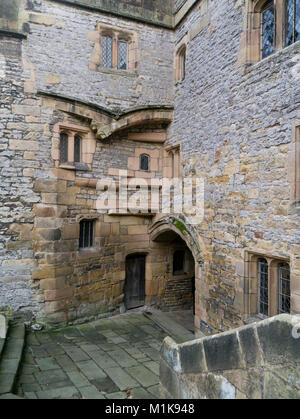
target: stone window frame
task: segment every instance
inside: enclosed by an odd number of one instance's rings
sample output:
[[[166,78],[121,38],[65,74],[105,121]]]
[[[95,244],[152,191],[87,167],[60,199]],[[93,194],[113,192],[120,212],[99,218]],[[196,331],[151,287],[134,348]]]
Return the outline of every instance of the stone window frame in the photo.
[[[300,42],[298,41],[291,45],[286,45],[286,0],[274,0],[275,16],[275,33],[274,52],[266,57],[262,59],[262,13],[268,0],[246,0],[246,11],[244,25],[244,30],[241,37],[241,47],[239,61],[241,65],[250,65],[272,57],[276,52],[292,46]]]
[[[118,71],[122,73],[131,73],[136,71],[138,66],[137,51],[138,53],[138,36],[137,32],[128,30],[127,28],[123,28],[118,26],[114,26],[101,23],[98,23],[97,28],[99,35],[99,39],[100,55],[98,64],[97,69],[102,71]],[[108,36],[112,38],[112,68],[109,68],[102,66],[102,36]],[[127,69],[119,69],[119,42],[126,41],[128,46],[127,51]]]
[[[251,317],[266,318],[264,315],[260,314],[258,309],[259,295],[259,286],[258,263],[260,259],[266,259],[268,266],[268,317],[272,317],[280,314],[279,305],[279,268],[282,263],[288,264],[290,269],[290,278],[291,276],[291,265],[290,258],[277,255],[267,254],[263,252],[247,251],[245,253],[245,270],[247,302],[246,303],[246,314]]]
[[[177,51],[176,57],[175,72],[175,80],[178,84],[178,82],[183,82],[185,79],[186,74],[187,48],[186,44],[183,44]]]
[[[164,169],[165,169],[163,174],[164,176],[172,179],[176,178],[180,178],[182,176],[181,159],[181,143],[177,143],[172,145],[165,147],[164,152],[165,150]]]
[[[188,58],[188,50],[189,34],[186,34],[180,41],[176,46],[175,51],[174,61],[175,65],[174,72],[175,80],[175,84],[177,84],[181,83],[185,80],[186,76],[186,65]],[[184,69],[185,67],[184,75],[183,72],[183,57],[185,57],[185,64]]]
[[[292,130],[292,141],[290,149],[289,157],[288,162],[288,179],[290,183],[290,212],[300,214],[300,120],[297,120],[294,124]]]
[[[82,218],[79,223],[80,226],[79,231],[79,251],[84,251],[89,250],[95,247],[95,229],[96,223],[95,219],[86,218]],[[89,234],[88,240],[89,238],[89,243],[86,247],[85,244],[84,245],[86,235],[86,231],[83,232],[84,236],[83,238],[81,235],[82,231],[81,230],[81,225],[84,223],[89,223],[89,226],[92,226],[92,236],[91,238]],[[81,242],[83,242],[83,244],[81,247]]]
[[[151,159],[150,155],[146,153],[141,153],[139,157],[140,161],[140,165],[139,170],[141,171],[148,172],[150,171]],[[147,169],[143,169],[142,166],[142,159],[143,157],[147,157],[148,161],[147,165],[148,167]]]
[[[57,123],[54,127],[53,132],[51,156],[54,161],[56,169],[57,168],[72,170],[84,170],[91,171],[94,154],[96,150],[96,141],[93,134],[89,128],[67,123]],[[60,140],[61,134],[68,134],[68,162],[60,162]],[[74,142],[76,136],[80,137],[81,141],[80,162],[74,162]]]
[[[89,258],[94,256],[99,253],[101,245],[101,233],[100,235],[101,226],[100,228],[101,222],[98,214],[83,214],[81,213],[75,217],[75,220],[77,228],[77,251],[76,253],[79,258]],[[93,247],[80,248],[80,223],[83,221],[94,221],[93,238]]]

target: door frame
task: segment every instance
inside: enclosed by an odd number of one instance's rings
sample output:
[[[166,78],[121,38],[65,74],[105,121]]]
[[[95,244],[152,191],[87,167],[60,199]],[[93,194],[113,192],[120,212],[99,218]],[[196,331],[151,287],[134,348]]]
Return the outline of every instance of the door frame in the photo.
[[[126,306],[126,295],[127,275],[127,259],[130,258],[145,256],[145,272],[144,279],[145,283],[144,288],[144,305],[146,305],[147,291],[147,270],[148,256],[148,252],[138,251],[140,252],[131,252],[125,255],[125,278],[123,291],[124,293],[124,304],[127,311],[128,309]]]

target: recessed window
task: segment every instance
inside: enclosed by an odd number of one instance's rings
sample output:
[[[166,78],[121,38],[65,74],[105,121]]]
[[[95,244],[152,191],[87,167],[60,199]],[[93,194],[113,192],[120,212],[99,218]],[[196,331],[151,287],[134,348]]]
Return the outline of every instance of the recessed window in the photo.
[[[111,37],[109,36],[102,36],[102,66],[108,68],[112,68],[112,57],[113,41]]]
[[[253,62],[256,62],[271,55],[275,52],[300,40],[300,0],[270,0],[266,1],[260,0],[248,0],[248,6],[247,23],[242,37],[241,62],[247,65]]]
[[[300,40],[300,0],[286,0],[286,45],[290,45],[295,42]]]
[[[80,222],[80,231],[79,244],[79,248],[82,249],[93,247],[94,243],[94,225],[95,221],[93,220],[83,220],[81,221]]]
[[[126,70],[127,69],[128,53],[128,43],[125,41],[121,40],[118,44],[118,68],[122,70]]]
[[[74,133],[70,134],[62,133],[60,135],[60,148],[59,146],[60,154],[60,163],[80,163],[81,161],[81,146],[82,140],[80,136],[78,135],[74,135]]]
[[[274,52],[275,40],[275,15],[274,0],[267,2],[262,10],[262,59],[270,55]]]
[[[290,313],[290,269],[288,264],[281,264],[279,267],[279,312],[282,313]]]
[[[150,157],[148,155],[144,154],[143,153],[140,157],[140,170],[146,171],[150,171],[149,170]]]
[[[184,274],[184,269],[185,255],[185,251],[183,250],[178,250],[174,252],[173,257],[173,275],[177,275]]]
[[[259,259],[258,261],[258,265],[259,287],[258,309],[258,313],[264,316],[268,316],[269,300],[269,293],[268,289],[269,285],[268,270],[268,264],[266,259]]]
[[[178,50],[176,60],[176,81],[182,81],[185,79],[186,73],[186,46],[184,45]]]

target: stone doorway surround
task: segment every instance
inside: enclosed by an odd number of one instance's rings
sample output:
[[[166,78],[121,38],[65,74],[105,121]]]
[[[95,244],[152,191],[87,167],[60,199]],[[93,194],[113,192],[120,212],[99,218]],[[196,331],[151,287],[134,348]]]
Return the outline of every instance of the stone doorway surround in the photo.
[[[195,263],[195,290],[194,294],[195,302],[195,309],[194,324],[197,329],[200,329],[201,320],[206,320],[206,315],[205,306],[202,299],[203,294],[202,291],[202,271],[204,267],[203,253],[204,247],[202,250],[199,243],[203,242],[198,236],[192,225],[188,224],[184,216],[180,215],[181,216],[169,216],[160,218],[153,223],[149,229],[150,239],[152,243],[155,243],[161,235],[170,233],[179,236],[185,243],[192,255]]]

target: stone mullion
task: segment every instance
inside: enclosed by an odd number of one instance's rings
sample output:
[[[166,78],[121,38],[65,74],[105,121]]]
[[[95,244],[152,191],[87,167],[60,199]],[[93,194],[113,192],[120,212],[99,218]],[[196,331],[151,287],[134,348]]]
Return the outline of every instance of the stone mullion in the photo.
[[[278,274],[278,260],[276,259],[272,259],[268,258],[269,274],[269,317],[276,316],[279,312],[279,292],[278,279],[279,281]]]
[[[275,21],[276,27],[275,50],[282,49],[285,45],[285,26],[286,28],[285,21],[285,0],[275,0]]]
[[[113,34],[113,38],[112,57],[112,68],[118,68],[118,36],[117,34]]]

